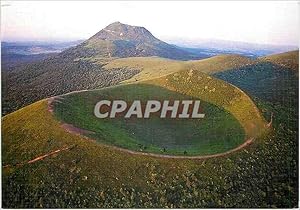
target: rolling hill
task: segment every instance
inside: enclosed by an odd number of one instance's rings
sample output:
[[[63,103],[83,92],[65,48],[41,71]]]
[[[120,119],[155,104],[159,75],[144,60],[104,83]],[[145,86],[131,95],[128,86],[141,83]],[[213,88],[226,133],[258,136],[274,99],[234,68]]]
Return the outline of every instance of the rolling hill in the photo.
[[[285,68],[290,69],[298,73],[299,75],[299,52],[298,50],[296,51],[292,51],[284,53],[276,54],[263,57],[260,58],[261,60],[268,61],[281,66]]]
[[[247,206],[238,195],[244,191],[249,192],[246,186],[236,188],[237,181],[242,184],[249,183],[245,176],[259,177],[258,172],[264,173],[264,168],[256,168],[262,164],[257,164],[256,160],[264,150],[262,144],[265,135],[266,123],[259,111],[249,97],[241,90],[227,83],[200,72],[189,69],[155,79],[96,90],[63,95],[52,100],[48,99],[42,100],[5,116],[3,120],[3,140],[2,144],[3,152],[2,160],[3,168],[3,193],[5,197],[3,207],[56,207],[60,208],[77,207],[163,207],[190,207]],[[116,124],[104,125],[90,118],[88,101],[102,94],[114,97],[126,96],[126,93],[141,95],[146,98],[156,96],[159,92],[163,97],[186,96],[203,99],[207,111],[209,124],[214,120],[220,120],[216,127],[208,127],[204,124],[197,124],[206,135],[217,139],[205,143],[213,147],[201,154],[210,154],[227,151],[236,147],[248,138],[255,137],[254,141],[246,147],[220,157],[199,159],[189,159],[185,158],[173,159],[151,156],[140,153],[134,154],[111,146],[108,140],[119,139],[121,130]],[[81,135],[67,132],[61,123],[72,123],[77,126],[97,132],[97,136]],[[239,123],[245,135],[242,141],[230,142],[231,138],[239,134]],[[260,188],[258,195],[262,196],[264,192],[264,185],[258,181],[251,184]],[[144,135],[149,128],[147,123],[139,122],[139,128]],[[229,138],[209,135],[215,133],[216,129]],[[180,130],[185,133],[190,131],[182,126],[177,128],[177,136]],[[198,136],[200,142],[204,143],[207,138]],[[49,107],[49,102],[53,103],[53,113]],[[140,139],[143,135],[136,133],[135,138]],[[227,193],[227,198],[223,199],[223,193]],[[219,141],[218,148],[213,142]],[[250,197],[255,199],[257,192]],[[227,126],[221,125],[225,121]],[[220,146],[226,150],[219,150]],[[167,129],[163,126],[162,131]],[[168,145],[173,146],[170,141]],[[147,152],[147,148],[142,148]]]
[[[237,86],[254,98],[259,98],[269,102],[286,106],[294,107],[298,107],[298,95],[299,89],[298,85],[299,51],[293,51],[286,53],[259,58],[259,62],[254,63],[250,65],[240,66],[242,67],[229,68],[225,71],[212,73],[214,76]]]

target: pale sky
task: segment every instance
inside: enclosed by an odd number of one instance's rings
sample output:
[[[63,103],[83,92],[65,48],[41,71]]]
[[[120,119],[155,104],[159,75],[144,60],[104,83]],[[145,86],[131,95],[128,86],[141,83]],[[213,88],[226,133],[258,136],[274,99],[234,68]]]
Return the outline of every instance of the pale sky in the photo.
[[[268,1],[264,2],[257,1],[251,2],[224,2],[174,1],[158,2],[160,1],[147,2],[127,1],[120,2],[114,1],[110,2],[98,1],[55,1],[49,2],[45,1],[41,2],[35,1],[1,1],[1,40],[10,41],[39,41],[70,40],[87,39],[110,23],[117,21],[132,25],[144,26],[155,36],[163,40],[178,38],[201,39],[217,39],[271,44],[290,45],[299,45],[299,2],[272,2]]]

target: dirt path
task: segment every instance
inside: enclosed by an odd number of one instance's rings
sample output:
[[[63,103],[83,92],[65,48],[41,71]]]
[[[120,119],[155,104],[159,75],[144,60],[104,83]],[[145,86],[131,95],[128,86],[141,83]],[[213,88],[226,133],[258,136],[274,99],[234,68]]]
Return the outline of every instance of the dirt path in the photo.
[[[27,164],[30,164],[43,159],[47,157],[51,156],[60,152],[71,149],[71,148],[75,146],[68,146],[70,147],[66,147],[59,149],[58,149],[49,153],[39,156],[27,162]]]
[[[55,98],[56,97],[52,97],[47,99],[48,104],[48,108],[47,106],[49,112],[53,114],[53,110],[54,112],[53,108],[53,104],[52,104]]]
[[[108,148],[112,148],[119,151],[128,153],[136,155],[142,155],[146,156],[163,158],[178,159],[204,159],[225,156],[243,149],[252,143],[255,139],[251,138],[249,139],[248,139],[242,144],[237,147],[226,152],[216,154],[208,155],[188,156],[180,156],[159,154],[142,152],[134,151],[114,146],[104,144],[100,144]],[[68,132],[76,135],[80,135],[90,133],[94,133],[94,132],[75,127],[74,125],[70,124],[62,123],[61,126],[63,128]],[[48,99],[48,111],[52,113],[53,113],[53,107],[52,102],[56,99],[53,97]],[[91,139],[85,136],[83,136],[87,139],[91,140],[92,141],[96,141],[93,139]]]
[[[63,151],[69,150],[74,147],[76,146],[74,145],[70,146],[66,146],[60,149],[58,149],[54,151],[52,151],[43,155],[36,157],[35,158],[28,161],[22,162],[24,163],[20,163],[13,165],[6,165],[2,167],[6,168],[14,166],[22,166],[26,164],[31,164],[35,162],[39,161],[47,157],[54,155]]]
[[[181,156],[157,154],[153,153],[139,152],[126,149],[114,146],[107,145],[103,145],[123,152],[124,152],[136,155],[141,155],[155,157],[163,158],[176,159],[206,159],[210,158],[219,157],[225,156],[237,151],[244,149],[244,148],[252,143],[254,139],[252,138],[247,140],[244,143],[233,149],[226,152],[216,154],[208,155],[189,156]]]
[[[87,130],[76,127],[71,124],[63,123],[60,126],[66,130],[70,133],[78,135],[90,134],[94,134],[94,132]],[[54,110],[54,107],[53,102],[57,102],[62,103],[63,99],[64,101],[63,97],[59,96],[55,96],[47,99],[48,105],[48,111],[53,114]],[[74,91],[70,93],[75,93],[80,91]]]
[[[59,96],[53,96],[55,97],[51,97],[47,99],[48,105],[48,111],[53,114],[54,108],[53,110],[54,106],[53,108],[53,102],[63,103],[61,102],[65,99],[63,97]]]
[[[273,111],[271,114],[271,118],[269,124],[268,122],[267,127],[271,127],[273,122]]]
[[[95,132],[83,129],[76,127],[71,124],[70,124],[65,123],[61,124],[62,129],[63,128],[70,133],[78,135],[90,134],[94,134]],[[95,141],[94,139],[93,141]]]

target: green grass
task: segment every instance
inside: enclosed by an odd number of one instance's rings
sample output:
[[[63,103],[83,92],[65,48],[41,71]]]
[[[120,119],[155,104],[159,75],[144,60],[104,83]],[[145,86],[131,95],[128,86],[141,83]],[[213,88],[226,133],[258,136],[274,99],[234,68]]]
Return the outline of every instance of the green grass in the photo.
[[[227,111],[222,108],[207,102],[201,100],[201,106],[206,116],[204,119],[162,119],[156,116],[146,119],[125,119],[121,117],[113,119],[99,119],[94,116],[93,112],[95,104],[102,99],[106,99],[110,100],[117,99],[121,99],[129,102],[138,99],[145,102],[150,99],[160,100],[186,100],[195,98],[160,87],[144,84],[133,84],[129,85],[125,85],[93,91],[71,94],[63,97],[62,103],[55,103],[55,114],[58,119],[62,121],[90,131],[96,132],[88,135],[99,142],[114,145],[131,150],[149,152],[164,154],[183,155],[185,150],[188,155],[202,155],[219,153],[227,151],[234,148],[243,143],[245,136],[243,128],[237,120]],[[163,151],[164,147],[166,151]]]

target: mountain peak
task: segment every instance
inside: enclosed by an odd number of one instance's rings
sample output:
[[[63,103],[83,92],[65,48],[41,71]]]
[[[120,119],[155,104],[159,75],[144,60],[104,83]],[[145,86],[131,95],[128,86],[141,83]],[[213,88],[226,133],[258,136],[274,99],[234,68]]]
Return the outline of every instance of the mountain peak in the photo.
[[[93,36],[91,39],[97,39],[113,41],[119,40],[123,40],[141,42],[147,42],[160,41],[152,35],[148,30],[143,27],[137,26],[128,25],[117,21],[110,24]]]
[[[186,60],[199,58],[199,56],[180,48],[166,43],[158,39],[151,34],[146,28],[138,26],[134,26],[126,24],[119,22],[113,22],[101,30],[93,36],[76,47],[65,51],[63,53],[65,57],[134,57],[140,57],[155,56],[173,59]]]
[[[106,26],[105,28],[109,28],[118,26],[127,25],[125,24],[124,24],[118,21],[114,22]]]

